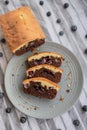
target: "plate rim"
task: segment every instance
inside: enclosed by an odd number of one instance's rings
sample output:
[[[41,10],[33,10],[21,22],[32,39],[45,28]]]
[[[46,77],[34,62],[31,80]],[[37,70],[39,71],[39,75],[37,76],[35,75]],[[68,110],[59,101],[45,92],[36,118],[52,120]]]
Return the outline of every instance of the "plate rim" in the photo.
[[[80,63],[77,59],[73,52],[72,53],[69,49],[62,45],[56,42],[48,41],[46,41],[45,44],[48,43],[49,44],[53,44],[54,46],[58,46],[62,47],[70,53],[71,53],[71,56],[72,54],[74,58],[79,66],[82,79],[82,88],[81,86],[80,91],[77,97],[76,98],[75,102],[74,100],[73,102],[70,107],[69,107],[64,111],[60,113],[57,115],[51,116],[50,114],[50,117],[43,117],[39,116],[41,117],[37,116],[39,117],[32,116],[32,114],[28,113],[30,114],[26,114],[26,115],[30,116],[34,118],[41,119],[49,119],[59,116],[63,114],[69,110],[70,110],[72,106],[76,103],[80,96],[83,88],[84,78],[82,68]],[[17,109],[21,112],[25,114],[25,113],[21,110],[20,110],[21,109],[17,107],[12,101],[9,96],[8,91],[7,93],[6,82],[6,77],[8,69],[8,67],[10,63],[13,59],[13,58],[17,56],[15,55],[13,55],[9,61],[6,67],[4,79],[5,89],[6,93],[8,97],[8,98],[14,107]],[[16,57],[21,57],[26,54],[25,52],[23,55],[19,56]],[[29,52],[30,52],[30,51],[29,50]]]

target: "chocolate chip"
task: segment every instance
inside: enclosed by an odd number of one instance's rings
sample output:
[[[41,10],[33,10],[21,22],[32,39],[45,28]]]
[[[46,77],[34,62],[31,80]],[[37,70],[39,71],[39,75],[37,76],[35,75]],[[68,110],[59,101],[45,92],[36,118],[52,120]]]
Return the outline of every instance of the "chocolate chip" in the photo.
[[[38,3],[42,6],[44,3],[44,1],[41,1]]]
[[[35,74],[34,73],[33,71],[29,71],[28,73],[30,78],[31,77]]]
[[[6,0],[5,3],[7,5],[10,3],[8,2],[10,1]]]
[[[84,52],[87,56],[87,47],[84,51]]]
[[[25,123],[27,119],[26,117],[21,117],[20,120],[21,123]]]
[[[80,125],[80,121],[78,120],[74,120],[73,123],[75,126],[79,126]]]
[[[71,27],[71,31],[75,32],[77,30],[77,26],[76,25],[72,25]]]
[[[65,3],[63,7],[65,8],[65,9],[69,7],[69,4],[67,3]]]
[[[3,54],[4,53],[0,52],[0,57],[3,57]]]
[[[4,38],[2,38],[1,41],[2,43],[6,43],[6,39]]]
[[[46,15],[49,17],[50,15],[51,17],[51,12],[49,10]]]
[[[0,92],[0,99],[3,98],[4,94],[3,92]]]
[[[57,19],[56,21],[57,23],[61,23],[61,19]]]
[[[61,30],[59,33],[60,36],[63,36],[64,34],[63,30],[62,32]]]
[[[82,108],[83,111],[86,112],[87,112],[87,105],[84,105]]]
[[[39,84],[35,83],[37,84],[34,84],[34,88],[37,90],[39,90]]]
[[[86,33],[85,38],[87,38],[87,34]]]
[[[8,107],[5,109],[6,113],[10,113],[11,112],[11,108]]]

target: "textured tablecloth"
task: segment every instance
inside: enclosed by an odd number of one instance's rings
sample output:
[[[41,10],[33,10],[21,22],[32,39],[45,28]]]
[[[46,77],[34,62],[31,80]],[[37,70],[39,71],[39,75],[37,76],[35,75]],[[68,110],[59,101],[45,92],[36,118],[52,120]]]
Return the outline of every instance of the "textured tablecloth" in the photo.
[[[46,35],[47,39],[47,40],[56,42],[66,47],[73,52],[81,64],[84,76],[84,84],[82,92],[80,97],[78,100],[69,111],[65,113],[61,116],[58,116],[52,119],[43,120],[30,117],[29,116],[27,120],[23,125],[20,121],[20,118],[25,115],[19,111],[15,108],[12,105],[7,97],[7,96],[4,89],[4,85],[2,82],[7,64],[10,59],[12,55],[9,50],[7,44],[4,44],[0,42],[0,52],[2,52],[4,57],[0,57],[0,91],[4,91],[4,96],[0,101],[0,130],[55,130],[59,129],[64,130],[87,130],[87,113],[82,111],[82,107],[83,105],[87,105],[87,54],[84,53],[84,51],[87,47],[87,39],[85,36],[87,32],[87,0],[44,0],[44,4],[42,6],[39,4],[39,0],[9,0],[9,4],[6,4],[4,0],[0,0],[0,14],[3,14],[10,10],[10,11],[15,9],[23,5],[23,6],[28,5],[32,10],[36,16]],[[80,122],[79,126],[74,126],[73,124],[73,120],[76,120],[77,118]],[[71,32],[71,26],[76,24],[77,28],[76,32]],[[4,109],[8,107],[11,107],[11,113],[7,114]],[[67,1],[69,5],[69,7],[65,9],[63,6]],[[1,30],[0,31],[0,39],[4,38],[3,37],[3,34]],[[46,14],[49,10],[51,14],[49,18]],[[65,35],[59,35],[59,31],[63,31]],[[61,19],[61,23],[57,23],[56,21],[57,19]]]

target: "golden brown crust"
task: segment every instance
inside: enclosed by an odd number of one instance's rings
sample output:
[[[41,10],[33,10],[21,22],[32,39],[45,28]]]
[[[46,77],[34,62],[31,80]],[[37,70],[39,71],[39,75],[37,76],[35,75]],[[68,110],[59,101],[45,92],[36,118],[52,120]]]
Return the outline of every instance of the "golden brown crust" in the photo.
[[[26,73],[27,75],[28,71],[34,71],[39,69],[44,68],[48,69],[54,72],[58,72],[63,73],[63,69],[56,67],[52,65],[44,64],[40,64],[42,65],[39,65],[32,67],[27,70],[26,69]]]
[[[43,83],[42,84],[47,86],[48,87],[52,87],[58,91],[60,87],[59,85],[53,82],[52,81],[42,77],[36,77],[38,78],[33,78],[27,79],[22,82],[24,84],[29,83],[31,81],[36,82],[34,81],[39,82]]]
[[[7,13],[8,14],[2,15],[0,17],[0,24],[1,26],[5,36],[10,48],[13,53],[22,46],[26,44],[24,43],[30,42],[35,40],[44,39],[45,37],[45,36],[38,22],[33,14],[29,8],[30,7],[25,6],[27,7],[22,7],[15,10]]]
[[[30,61],[34,59],[40,59],[41,57],[50,56],[57,57],[61,59],[62,61],[64,59],[62,55],[54,52],[41,52],[32,56],[30,56],[28,57],[28,61]]]

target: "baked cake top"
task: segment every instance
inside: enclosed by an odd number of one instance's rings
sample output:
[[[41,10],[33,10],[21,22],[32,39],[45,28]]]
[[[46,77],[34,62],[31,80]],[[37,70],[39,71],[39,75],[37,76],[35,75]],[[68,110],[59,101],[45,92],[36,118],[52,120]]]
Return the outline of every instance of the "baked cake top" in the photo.
[[[0,24],[1,26],[7,41],[9,45],[12,52],[15,53],[15,51],[22,47],[24,45],[28,42],[34,41],[35,40],[44,39],[45,37],[45,36],[39,24],[31,10],[30,11],[29,7],[25,6],[26,7],[21,7],[13,11],[11,11],[5,14],[0,16]]]

